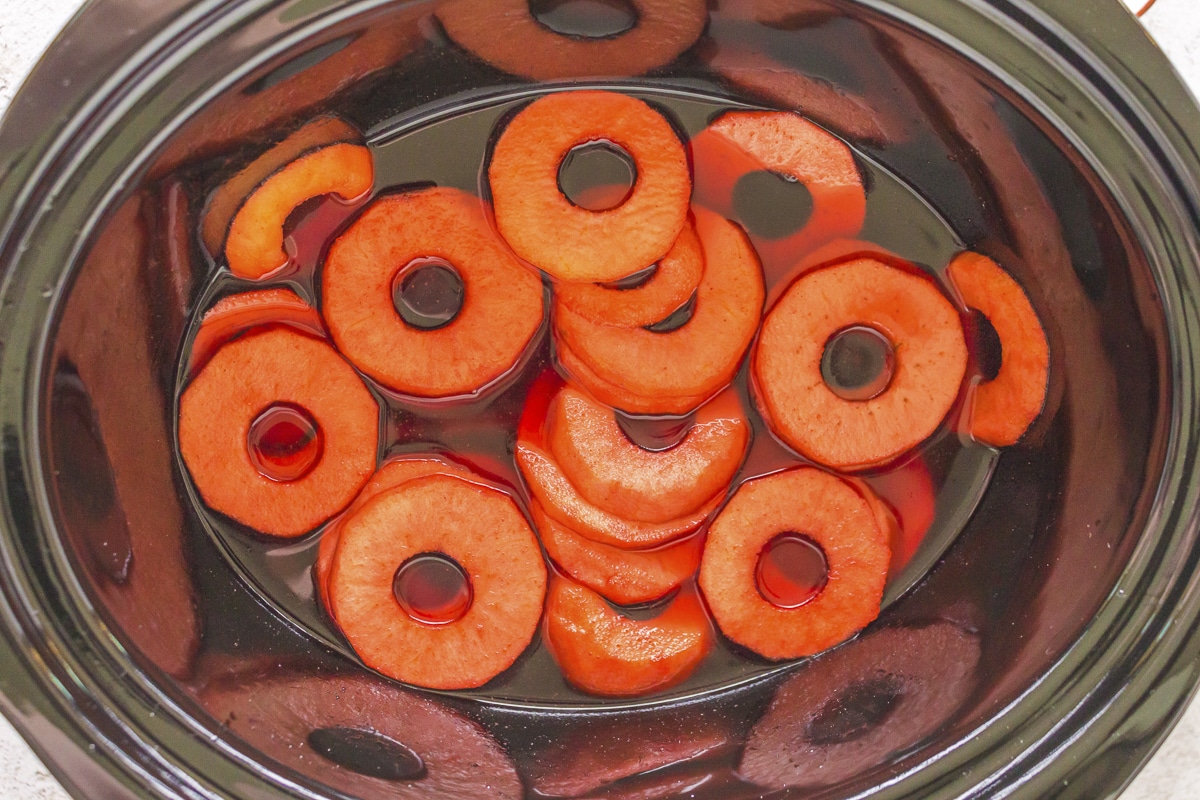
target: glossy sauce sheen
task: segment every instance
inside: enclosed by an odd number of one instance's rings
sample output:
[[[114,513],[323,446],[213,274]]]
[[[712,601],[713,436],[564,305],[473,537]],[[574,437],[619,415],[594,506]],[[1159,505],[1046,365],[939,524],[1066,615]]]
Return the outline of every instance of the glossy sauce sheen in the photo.
[[[516,470],[513,453],[518,425],[531,385],[545,370],[556,368],[545,324],[526,358],[483,399],[470,403],[412,402],[371,386],[385,408],[379,455],[440,452],[507,488],[525,510],[529,499]],[[375,156],[377,193],[407,186],[451,186],[488,196],[481,176],[497,125],[531,96],[527,94],[506,99],[482,101],[451,114],[423,116],[418,124],[405,117],[377,125],[368,139]],[[352,658],[356,658],[314,597],[311,574],[319,535],[292,542],[275,542],[202,511],[209,530],[264,599],[309,633]],[[892,571],[883,603],[888,604],[920,578],[959,531],[980,498],[994,466],[995,451],[963,443],[955,433],[945,429],[930,439],[921,451],[938,491],[936,520],[914,558]],[[862,155],[860,165],[869,188],[867,221],[862,235],[937,275],[961,245],[947,224],[920,197],[874,161]],[[607,703],[569,688],[539,638],[512,668],[481,689],[460,693],[501,702],[556,707],[591,706]],[[292,250],[297,265],[283,277],[289,287],[311,302],[318,303],[319,264],[326,242],[353,219],[354,209],[327,199],[293,219]],[[681,696],[741,681],[778,668],[718,638],[718,644],[691,677],[665,696]],[[691,90],[633,91],[668,116],[680,132],[694,136],[719,112],[742,106]],[[754,437],[747,457],[734,483],[806,463],[777,441],[754,412],[750,417]],[[626,434],[656,449],[670,448],[686,429],[677,419],[631,420]],[[771,204],[752,204],[760,218],[743,220],[751,230],[788,233],[807,212]],[[805,570],[795,573],[795,559],[787,559],[769,580],[790,602],[803,592]],[[445,588],[426,610],[437,620],[454,613],[456,592]],[[206,298],[229,292],[236,281],[219,274],[207,289]],[[746,408],[752,408],[745,363],[734,382]],[[781,196],[804,196],[794,185],[784,186]],[[869,473],[860,476],[874,486],[877,478]],[[766,264],[767,275],[783,271]],[[212,301],[202,300],[197,307],[206,309]]]

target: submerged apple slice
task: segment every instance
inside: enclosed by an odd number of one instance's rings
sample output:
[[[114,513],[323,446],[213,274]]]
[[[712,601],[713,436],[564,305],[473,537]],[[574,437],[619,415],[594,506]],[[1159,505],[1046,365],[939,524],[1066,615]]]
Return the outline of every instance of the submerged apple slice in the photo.
[[[599,595],[584,587],[562,578],[554,578],[548,597],[546,619],[546,641],[567,680],[582,691],[602,696],[636,696],[667,688],[685,679],[711,649],[713,638],[711,626],[696,593],[684,590],[656,617],[643,621],[624,616],[608,605]]]

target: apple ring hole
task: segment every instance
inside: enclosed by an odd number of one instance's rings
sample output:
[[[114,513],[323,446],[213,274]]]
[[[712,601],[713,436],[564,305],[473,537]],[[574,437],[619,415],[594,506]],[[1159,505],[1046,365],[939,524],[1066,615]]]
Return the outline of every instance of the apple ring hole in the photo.
[[[329,727],[312,730],[307,737],[307,743],[312,750],[322,757],[343,768],[362,775],[387,781],[414,781],[426,777],[427,771],[424,762],[416,752],[402,743],[375,731],[346,727]]]
[[[872,399],[886,390],[890,384],[895,371],[895,347],[887,337],[873,328],[866,326],[851,326],[834,333],[827,342],[821,360],[821,374],[828,388],[837,396],[847,401],[863,401]]]
[[[732,205],[737,218],[743,221],[752,234],[768,239],[781,239],[799,231],[805,226],[813,214],[814,202],[811,192],[804,183],[789,175],[764,169],[751,171],[740,177],[733,188]]]
[[[600,39],[617,37],[634,29],[638,24],[639,16],[635,7],[624,0],[530,0],[528,4],[531,16],[543,27],[555,33],[577,39]]]
[[[605,603],[611,608],[626,618],[644,622],[657,618],[672,604],[680,592],[680,587],[676,586],[663,596],[646,602],[630,604],[619,604],[604,598]]]
[[[572,205],[593,212],[603,212],[623,205],[631,195],[637,180],[637,167],[629,152],[614,142],[604,139],[585,142],[571,148],[560,163],[557,179],[560,192]]]
[[[659,268],[659,264],[655,263],[616,281],[606,282],[599,284],[602,288],[611,289],[617,291],[627,291],[637,289],[648,283],[657,273]]]
[[[465,284],[457,270],[444,259],[431,257],[415,259],[398,272],[393,283],[393,302],[397,312],[407,325],[420,330],[436,330],[447,326],[456,319],[465,302]]]
[[[825,703],[806,725],[805,732],[807,741],[814,746],[831,746],[854,741],[863,737],[875,730],[887,720],[905,694],[902,680],[894,675],[884,674],[855,682],[843,689]]]
[[[689,322],[695,314],[698,292],[694,292],[687,301],[661,321],[645,326],[645,330],[655,333],[667,334],[681,328]]]
[[[393,592],[396,600],[407,615],[414,620],[431,625],[444,625],[459,621],[467,612],[473,603],[473,592],[470,581],[465,571],[457,561],[442,553],[421,553],[406,560],[396,571],[393,581]]]
[[[663,452],[678,446],[686,437],[693,427],[694,414],[682,416],[660,416],[632,415],[615,409],[615,418],[619,428],[628,440],[642,449],[653,452]]]
[[[823,549],[809,537],[795,532],[784,532],[774,537],[760,553],[755,575],[758,592],[767,601],[778,608],[787,609],[799,608],[812,601],[821,593],[828,581],[828,563]]]
[[[324,444],[321,429],[311,414],[301,406],[289,403],[273,403],[260,412],[251,424],[247,438],[247,449],[253,464],[260,474],[273,481],[288,482],[299,480],[311,472],[321,460]]]
[[[971,309],[971,327],[974,333],[974,341],[978,368],[983,382],[989,382],[996,379],[1000,372],[1003,362],[1003,346],[999,334],[989,318],[977,309]]]

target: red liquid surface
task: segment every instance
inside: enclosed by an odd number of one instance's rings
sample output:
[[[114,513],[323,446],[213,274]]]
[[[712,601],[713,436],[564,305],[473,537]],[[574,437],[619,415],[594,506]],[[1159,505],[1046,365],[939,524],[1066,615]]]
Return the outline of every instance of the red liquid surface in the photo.
[[[393,589],[397,602],[412,619],[428,624],[437,625],[452,623],[462,618],[468,612],[473,600],[473,594],[468,577],[460,565],[452,559],[439,553],[428,553],[415,556],[400,566],[395,575]]]
[[[275,403],[264,410],[251,425],[248,436],[247,447],[252,461],[262,475],[274,481],[287,482],[301,479],[315,468],[322,455],[323,441],[320,429],[313,417],[302,407],[285,403]]]
[[[805,605],[819,595],[827,582],[828,574],[826,558],[820,547],[806,537],[792,532],[778,535],[766,546],[761,554],[756,572],[757,589],[767,601],[780,608],[795,608]]]

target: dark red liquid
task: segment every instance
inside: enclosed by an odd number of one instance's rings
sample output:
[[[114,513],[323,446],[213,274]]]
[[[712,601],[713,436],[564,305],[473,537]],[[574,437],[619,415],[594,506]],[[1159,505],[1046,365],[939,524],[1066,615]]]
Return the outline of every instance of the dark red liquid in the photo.
[[[827,583],[828,571],[825,555],[820,547],[805,536],[794,533],[783,533],[771,540],[761,553],[756,573],[757,588],[764,599],[780,608],[796,608],[804,605],[816,598]]]
[[[842,399],[853,401],[866,401],[882,393],[890,384],[895,368],[895,348],[885,336],[872,328],[864,326],[852,326],[834,334],[826,344],[821,363],[822,377],[832,392]]]
[[[437,625],[452,623],[462,618],[468,611],[474,599],[469,579],[462,567],[452,559],[440,553],[428,553],[415,556],[400,566],[394,578],[393,591],[398,603],[412,619],[428,624]]]
[[[247,440],[249,456],[261,475],[275,481],[284,482],[299,480],[312,471],[320,460],[323,450],[323,438],[319,427],[313,417],[302,407],[286,403],[276,403],[267,407],[251,424]]]

